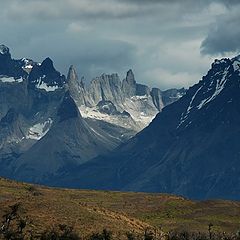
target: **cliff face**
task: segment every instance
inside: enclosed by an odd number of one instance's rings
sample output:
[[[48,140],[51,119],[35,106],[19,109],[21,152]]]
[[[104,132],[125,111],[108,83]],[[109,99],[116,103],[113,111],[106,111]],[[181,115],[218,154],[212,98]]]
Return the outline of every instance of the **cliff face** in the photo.
[[[69,70],[67,81],[69,85],[71,94],[75,100],[84,118],[90,118],[99,119],[119,125],[126,128],[133,129],[137,132],[145,127],[149,124],[159,111],[163,110],[163,107],[177,100],[185,94],[185,89],[174,89],[163,91],[157,88],[150,89],[147,85],[139,84],[136,81],[132,70],[128,71],[125,79],[121,80],[117,74],[112,74],[110,75],[104,74],[92,80],[89,87],[85,87],[83,82],[78,79],[75,69],[71,66]],[[106,108],[110,101],[113,107],[116,108],[117,112],[109,114],[107,112],[103,113],[98,105],[101,102],[102,107],[106,102]],[[124,119],[121,118],[121,113],[124,113]]]

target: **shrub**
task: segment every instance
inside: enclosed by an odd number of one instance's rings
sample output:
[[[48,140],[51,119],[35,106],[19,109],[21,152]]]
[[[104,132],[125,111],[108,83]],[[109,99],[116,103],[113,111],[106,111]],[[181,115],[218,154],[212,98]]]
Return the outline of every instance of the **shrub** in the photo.
[[[0,235],[2,239],[11,240],[24,240],[26,235],[26,234],[24,231],[27,224],[27,220],[21,217],[20,216],[19,214],[20,202],[9,207],[8,211],[3,216],[3,218],[0,230]]]
[[[57,228],[52,228],[51,230],[43,232],[40,237],[41,240],[79,240],[80,238],[77,233],[73,230],[73,227],[68,226],[64,224],[59,224]]]
[[[102,233],[95,233],[90,236],[90,240],[111,240],[112,238],[112,232],[107,230],[108,229],[103,229]]]
[[[134,233],[130,232],[126,232],[127,239],[130,240],[136,240],[136,235],[135,237]]]

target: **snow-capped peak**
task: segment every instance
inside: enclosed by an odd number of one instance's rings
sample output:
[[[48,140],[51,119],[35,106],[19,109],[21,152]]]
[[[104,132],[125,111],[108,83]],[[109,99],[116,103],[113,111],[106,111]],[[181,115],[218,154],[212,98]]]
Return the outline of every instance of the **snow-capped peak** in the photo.
[[[31,87],[47,91],[48,92],[52,92],[58,89],[63,89],[66,82],[65,76],[60,74],[60,72],[59,72],[54,68],[52,60],[50,58],[46,58],[40,65],[35,63],[29,75],[29,84]]]
[[[222,59],[215,59],[213,63],[213,66],[225,63],[228,61],[226,60],[230,60],[228,58],[224,58]]]
[[[222,77],[218,79],[217,80],[214,93],[208,98],[207,98],[203,100],[202,101],[197,107],[199,109],[200,109],[205,105],[213,100],[218,96],[216,95],[219,95],[224,88],[227,80],[227,76],[229,68],[230,67],[226,68],[222,75]]]
[[[208,73],[197,85],[190,89],[190,91],[186,94],[190,100],[186,108],[185,112],[182,113],[179,124],[177,128],[181,126],[187,126],[193,121],[191,118],[192,115],[199,110],[201,110],[206,107],[208,108],[210,103],[212,103],[219,96],[223,94],[228,86],[231,86],[236,83],[240,81],[239,78],[239,74],[233,74],[234,72],[239,71],[240,67],[240,56],[230,59],[225,58],[220,60],[215,60],[210,71]]]

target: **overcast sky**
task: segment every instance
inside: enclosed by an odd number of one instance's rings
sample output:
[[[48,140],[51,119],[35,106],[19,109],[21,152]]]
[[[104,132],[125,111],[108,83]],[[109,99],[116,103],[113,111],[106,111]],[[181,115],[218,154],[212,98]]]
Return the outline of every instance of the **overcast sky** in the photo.
[[[174,87],[188,86],[197,82],[208,69],[213,59],[238,54],[240,47],[240,5],[238,0],[116,0],[1,0],[0,29],[1,42],[9,47],[14,58],[28,57],[40,62],[48,56],[52,58],[57,69],[65,75],[71,64],[75,65],[80,77],[84,76],[88,81],[103,73],[117,72],[123,78],[127,70],[131,68],[135,74],[137,81],[143,83],[163,89]]]

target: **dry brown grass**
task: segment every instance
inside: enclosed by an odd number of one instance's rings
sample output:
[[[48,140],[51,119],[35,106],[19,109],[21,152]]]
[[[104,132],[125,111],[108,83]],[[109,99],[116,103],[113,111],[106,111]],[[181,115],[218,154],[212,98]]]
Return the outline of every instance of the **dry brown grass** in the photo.
[[[240,227],[240,203],[229,201],[213,201],[197,202],[188,200],[181,197],[163,194],[151,194],[127,192],[93,191],[49,188],[41,186],[33,186],[29,184],[16,182],[4,179],[0,179],[0,216],[2,216],[8,207],[16,203],[21,203],[21,214],[28,217],[29,226],[39,233],[60,223],[63,224],[72,225],[81,236],[87,236],[93,232],[99,232],[106,228],[115,233],[115,235],[123,236],[128,231],[133,231],[137,233],[142,233],[147,228],[153,228],[162,229],[166,231],[173,229],[182,229],[206,231],[210,222],[214,225],[213,230],[218,231],[236,232]]]

